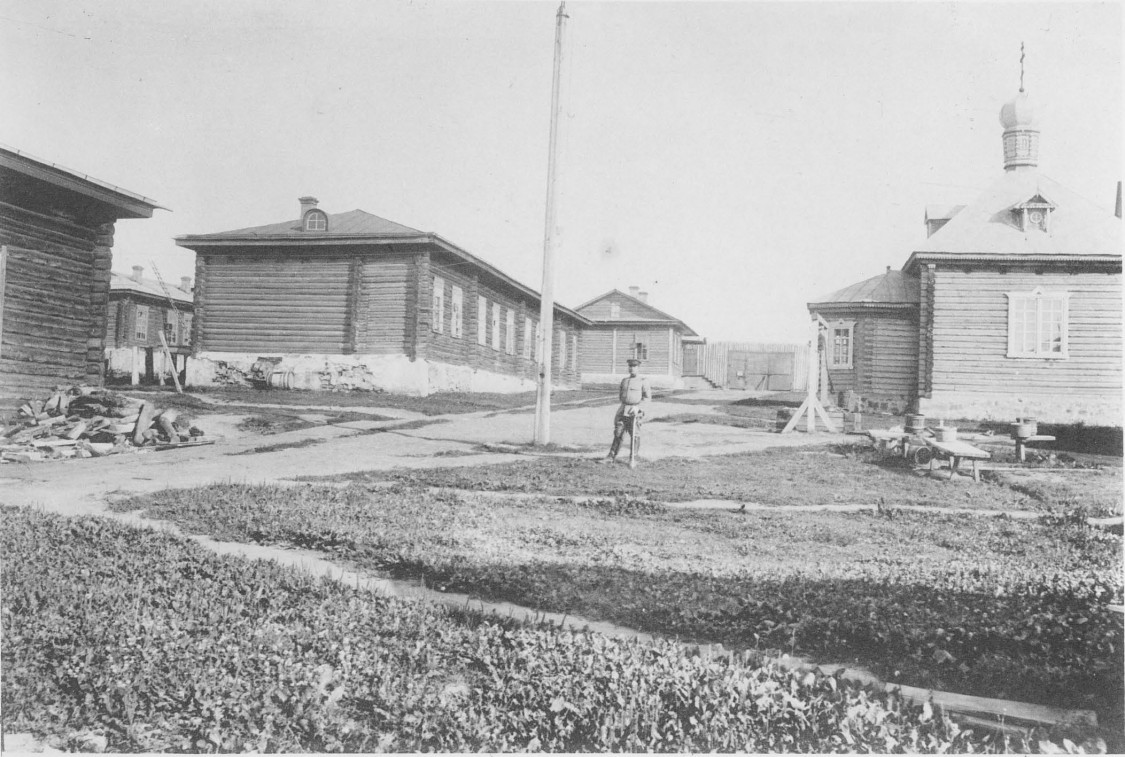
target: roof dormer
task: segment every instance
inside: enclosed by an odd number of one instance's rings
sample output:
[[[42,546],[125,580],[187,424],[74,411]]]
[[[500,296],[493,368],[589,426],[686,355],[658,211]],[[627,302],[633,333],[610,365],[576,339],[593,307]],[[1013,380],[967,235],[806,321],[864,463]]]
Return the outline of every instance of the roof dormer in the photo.
[[[1050,228],[1050,216],[1056,205],[1037,192],[1033,197],[1017,205],[1012,209],[1013,219],[1021,231],[1038,230],[1044,232],[1048,232]]]
[[[301,209],[301,227],[302,231],[323,232],[327,231],[327,214],[317,208],[318,200],[314,197],[307,196],[299,198]]]

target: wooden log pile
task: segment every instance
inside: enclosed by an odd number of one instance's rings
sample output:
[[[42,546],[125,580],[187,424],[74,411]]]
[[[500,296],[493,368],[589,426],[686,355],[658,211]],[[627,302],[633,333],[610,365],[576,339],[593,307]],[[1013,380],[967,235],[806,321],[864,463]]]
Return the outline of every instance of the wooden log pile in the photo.
[[[76,386],[57,391],[45,400],[31,400],[18,407],[13,423],[0,427],[0,463],[24,463],[42,460],[100,457],[148,448],[159,449],[203,443],[203,432],[180,419],[178,411],[171,408],[159,410],[152,401],[140,400],[97,387]]]

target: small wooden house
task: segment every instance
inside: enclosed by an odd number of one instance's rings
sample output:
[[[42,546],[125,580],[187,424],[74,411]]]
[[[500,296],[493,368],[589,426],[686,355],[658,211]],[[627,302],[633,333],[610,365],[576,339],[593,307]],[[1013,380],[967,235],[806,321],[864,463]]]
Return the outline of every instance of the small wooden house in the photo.
[[[864,281],[808,305],[830,322],[824,338],[832,390],[851,390],[876,404],[911,387],[912,407],[925,416],[1009,421],[1028,416],[1045,422],[1122,426],[1122,244],[1119,189],[1117,214],[1037,171],[1039,134],[1030,100],[1023,91],[1001,109],[1005,173],[970,204],[926,210],[927,239],[912,252],[902,270]]]
[[[536,388],[540,300],[537,292],[436,234],[416,230],[359,210],[328,215],[313,197],[303,197],[298,218],[271,225],[176,238],[177,245],[196,251],[195,306],[188,383],[195,386],[263,381],[279,386],[314,389],[377,389],[425,395],[436,391],[513,392]],[[554,306],[553,384],[561,389],[579,386],[578,358],[582,330],[589,320],[570,309]]]
[[[696,333],[682,321],[654,307],[647,302],[647,293],[631,286],[628,294],[615,289],[578,306],[577,312],[589,320],[579,358],[579,365],[584,383],[617,383],[627,374],[626,359],[637,358],[642,361],[642,370],[652,385],[675,388],[682,386],[684,348],[683,337],[698,337]]]
[[[807,304],[810,312],[819,315],[828,323],[822,336],[823,348],[820,358],[826,366],[827,390],[837,403],[851,410],[903,413],[915,406],[917,384],[919,287],[917,279],[901,271],[893,271],[889,267],[885,273],[841,289]]]
[[[114,225],[118,219],[149,218],[158,205],[152,200],[14,150],[0,147],[0,411],[23,399],[45,397],[59,385],[102,384]]]
[[[135,366],[139,373],[147,376],[162,375],[172,370],[180,371],[190,351],[193,299],[191,277],[183,277],[174,284],[145,277],[143,266],[133,266],[131,276],[116,272],[111,273],[106,339],[107,376],[124,377],[132,376]],[[176,364],[168,364],[159,335],[163,335]]]

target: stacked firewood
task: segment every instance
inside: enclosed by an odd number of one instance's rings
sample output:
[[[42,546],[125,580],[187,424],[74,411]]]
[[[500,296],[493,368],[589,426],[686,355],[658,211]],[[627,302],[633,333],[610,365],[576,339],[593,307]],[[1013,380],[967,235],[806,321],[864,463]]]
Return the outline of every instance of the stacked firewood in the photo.
[[[80,386],[54,392],[47,400],[32,400],[18,408],[14,422],[0,430],[0,462],[18,462],[77,457],[99,457],[147,448],[163,449],[181,445],[202,443],[203,431],[182,421],[176,409],[158,410],[153,402],[133,398],[100,388]]]

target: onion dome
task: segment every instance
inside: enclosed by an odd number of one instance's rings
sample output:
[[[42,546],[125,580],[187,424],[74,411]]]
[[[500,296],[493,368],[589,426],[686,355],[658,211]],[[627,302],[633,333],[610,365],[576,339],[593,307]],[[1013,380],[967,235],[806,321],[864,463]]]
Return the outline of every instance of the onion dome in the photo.
[[[1033,105],[1027,93],[1022,90],[1012,100],[1004,104],[1000,113],[1000,122],[1005,130],[1020,128],[1034,128],[1037,124]]]

